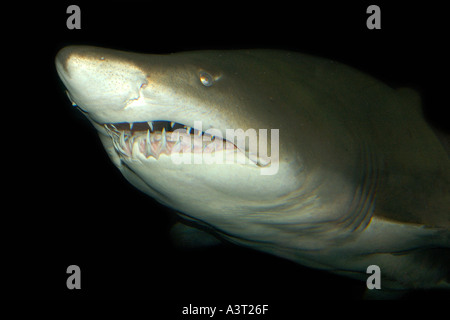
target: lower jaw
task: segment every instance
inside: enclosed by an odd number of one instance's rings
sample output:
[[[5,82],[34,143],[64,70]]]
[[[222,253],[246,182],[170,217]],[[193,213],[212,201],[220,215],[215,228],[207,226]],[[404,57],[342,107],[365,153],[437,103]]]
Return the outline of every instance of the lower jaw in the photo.
[[[229,149],[223,148],[221,143],[215,150],[210,144],[203,148],[201,140],[197,143],[195,141],[190,145],[185,145],[179,142],[170,142],[166,141],[164,145],[160,140],[147,145],[146,139],[139,138],[134,140],[131,147],[131,142],[125,150],[116,144],[118,143],[113,142],[114,147],[120,158],[128,163],[137,161],[141,163],[169,162],[176,165],[201,165],[212,165],[235,164],[257,167],[257,165],[251,161],[241,152],[232,145]]]

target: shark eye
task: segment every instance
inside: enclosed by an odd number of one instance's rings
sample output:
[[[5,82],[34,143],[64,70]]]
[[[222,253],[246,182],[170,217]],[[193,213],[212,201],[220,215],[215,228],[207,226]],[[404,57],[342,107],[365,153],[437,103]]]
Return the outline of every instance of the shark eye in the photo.
[[[200,81],[204,86],[208,87],[212,85],[214,81],[213,77],[209,74],[205,72],[201,72],[199,77]]]

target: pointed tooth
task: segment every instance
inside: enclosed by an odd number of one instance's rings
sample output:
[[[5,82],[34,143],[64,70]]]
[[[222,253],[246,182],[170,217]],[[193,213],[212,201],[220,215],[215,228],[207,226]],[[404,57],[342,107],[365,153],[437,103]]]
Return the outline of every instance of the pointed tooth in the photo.
[[[115,139],[113,137],[112,142],[115,149],[119,149],[119,148]]]
[[[121,146],[125,146],[125,136],[124,131],[122,131],[120,137],[120,144]]]
[[[118,146],[116,141],[114,140],[116,139],[112,139],[113,145],[116,150],[117,151],[121,151],[119,146]]]
[[[191,130],[192,128],[188,126],[186,126],[186,133],[189,134],[191,133]]]
[[[142,154],[140,150],[140,147],[141,139],[135,139],[131,138],[132,142],[130,149],[131,151],[131,155],[136,158],[138,155]]]
[[[126,152],[125,151],[115,139],[112,139],[113,143],[114,146],[117,151],[121,153],[125,156],[127,156]]]
[[[171,122],[170,124],[171,128],[173,128],[175,124],[175,122]]]
[[[104,123],[104,127],[107,133],[111,138],[112,136],[112,135],[111,131],[106,123],[105,125]]]
[[[121,130],[117,129],[117,127],[112,124],[111,125],[113,128],[113,133],[114,131],[119,138],[120,134]]]
[[[149,121],[147,122],[149,126],[151,131],[155,130],[153,128],[153,122],[151,121]]]
[[[130,152],[132,156],[132,152],[134,143],[135,137],[131,136],[128,141],[128,148],[130,151]]]
[[[132,122],[129,123],[130,131],[131,131],[133,127],[134,123]]]
[[[147,134],[146,145],[145,150],[146,148],[146,156],[147,158],[153,155],[152,153],[151,146],[150,130],[147,130]]]

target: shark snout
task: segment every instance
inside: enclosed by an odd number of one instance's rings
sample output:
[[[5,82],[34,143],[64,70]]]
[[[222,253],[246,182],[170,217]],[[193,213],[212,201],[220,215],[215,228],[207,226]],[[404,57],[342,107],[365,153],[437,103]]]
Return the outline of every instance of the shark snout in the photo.
[[[55,59],[56,68],[59,75],[63,75],[67,74],[66,62],[67,62],[70,56],[72,51],[70,48],[71,47],[65,47],[58,52]]]
[[[73,103],[92,115],[123,110],[128,105],[130,101],[136,101],[140,96],[140,89],[147,82],[146,77],[139,67],[132,63],[125,57],[121,56],[120,52],[85,46],[69,46],[60,50],[56,56],[55,62],[58,74],[67,89],[69,96]]]

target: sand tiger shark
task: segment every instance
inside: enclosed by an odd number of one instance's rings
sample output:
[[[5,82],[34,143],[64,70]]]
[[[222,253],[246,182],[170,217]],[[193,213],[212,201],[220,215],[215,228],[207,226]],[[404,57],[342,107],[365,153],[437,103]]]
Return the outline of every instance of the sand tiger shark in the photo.
[[[326,59],[288,51],[265,50],[195,51],[163,55],[140,54],[88,46],[68,46],[56,55],[56,67],[71,102],[83,112],[95,127],[110,158],[128,181],[138,189],[179,213],[182,222],[175,227],[184,235],[205,233],[205,240],[212,235],[229,242],[289,259],[306,266],[366,281],[368,265],[380,266],[382,290],[398,290],[450,288],[450,167],[449,154],[422,115],[420,97],[411,89],[394,89],[370,76],[342,64]],[[246,142],[243,147],[225,134],[229,129],[255,132],[258,140],[268,139],[258,152],[251,152]],[[181,154],[190,156],[200,154],[203,160],[213,155],[233,154],[233,161],[177,162]],[[194,144],[195,137],[201,137],[200,144]],[[261,174],[272,167],[270,174]]]

